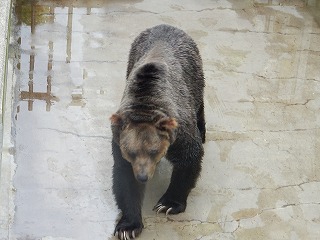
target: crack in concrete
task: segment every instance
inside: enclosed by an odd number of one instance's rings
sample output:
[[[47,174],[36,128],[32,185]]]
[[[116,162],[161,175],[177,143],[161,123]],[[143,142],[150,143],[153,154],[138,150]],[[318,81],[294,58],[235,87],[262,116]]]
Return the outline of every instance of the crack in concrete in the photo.
[[[109,60],[73,60],[69,63],[67,64],[74,63],[126,63],[126,61],[120,60],[111,60],[113,61]],[[64,63],[64,64],[66,63],[65,60],[55,60],[54,63]]]
[[[121,10],[115,10],[113,11],[109,11],[98,13],[99,12],[94,13],[90,13],[91,16],[102,16],[111,14],[124,13],[130,14],[143,13],[161,14],[161,12],[156,12],[144,10],[138,10],[134,11],[130,10],[129,11]],[[46,13],[44,14],[39,14],[39,16],[65,16],[69,14],[67,13],[57,13],[49,14],[51,13]],[[77,16],[86,16],[89,14],[85,13],[79,13],[73,12],[72,15]]]
[[[243,103],[251,103],[256,104],[254,103],[267,104],[279,104],[284,105],[288,107],[289,106],[304,106],[314,99],[308,99],[304,102],[291,103],[279,101],[275,101],[269,100],[271,101],[265,101],[257,100],[253,97],[254,100],[241,100],[238,102]]]
[[[316,53],[320,53],[320,50],[305,49],[304,49],[299,49],[295,51],[300,52],[305,52]]]
[[[303,192],[303,190],[302,186],[306,184],[313,183],[320,183],[320,180],[311,180],[313,181],[308,181],[302,182],[298,184],[293,184],[281,186],[274,189],[274,190],[278,190],[283,188],[294,187],[299,187]]]
[[[238,33],[247,33],[264,34],[269,35],[273,34],[289,36],[296,36],[296,34],[294,33],[275,32],[260,31],[256,31],[247,29],[230,29],[220,28],[222,29],[217,29],[217,31],[225,32]]]
[[[80,138],[101,138],[110,140],[112,138],[110,137],[109,137],[101,135],[87,135],[79,134],[74,132],[68,131],[63,131],[58,129],[50,128],[39,128],[37,129],[43,130],[47,130],[54,131],[59,133],[72,135]]]
[[[260,133],[274,133],[291,132],[309,131],[313,131],[320,130],[320,126],[319,128],[313,128],[299,129],[301,128],[296,129],[292,129],[274,130],[263,130],[255,129],[244,131],[235,131],[231,132],[223,131],[217,131],[213,129],[208,128],[207,131],[208,133],[212,132],[216,133],[219,132],[229,134],[227,133],[236,134],[247,134],[259,132]],[[222,138],[221,140],[223,140]],[[228,140],[227,138],[226,140]]]
[[[237,224],[238,224],[236,228],[236,229],[231,232],[231,233],[233,237],[235,233],[240,227],[240,220],[236,220]]]
[[[252,130],[252,132],[265,132],[274,133],[289,132],[296,132],[305,131],[309,131],[320,130],[320,128],[312,128],[308,129],[299,129],[283,130],[270,130],[266,131],[262,130]]]
[[[263,212],[270,211],[278,210],[283,209],[289,207],[297,207],[303,205],[319,205],[320,203],[320,202],[310,202],[308,203],[295,203],[285,204],[280,207],[268,208],[263,209],[256,215],[254,217],[262,214]],[[246,218],[248,219],[252,218],[251,216],[250,218]]]
[[[207,224],[215,225],[217,224],[230,223],[235,221],[236,220],[224,221],[205,221],[197,219],[176,219],[172,218],[169,216],[162,217],[160,216],[151,216],[149,217],[144,217],[144,220],[152,220],[157,218],[161,218],[161,220],[166,220],[165,223],[170,222],[187,223]]]
[[[166,219],[162,217],[160,217],[163,221],[164,219],[166,220],[165,223],[170,222],[187,223],[191,223],[206,224],[210,224],[212,225],[230,223],[238,222],[240,220],[238,219],[234,220],[216,221],[205,221],[197,219],[174,219],[169,216],[166,216]],[[144,217],[144,220],[151,220],[156,218],[160,216],[156,216],[154,217]]]
[[[222,189],[237,191],[244,191],[259,190],[275,190],[275,188],[271,188],[259,187],[247,187],[243,188],[224,188]]]
[[[308,128],[304,129],[292,129],[276,130],[249,130],[245,132],[242,133],[248,133],[252,132],[252,133],[256,132],[265,133],[283,133],[296,132],[307,131],[311,131],[320,130],[320,128]]]
[[[320,79],[310,78],[305,79],[303,80],[310,81],[320,82]]]
[[[313,180],[311,181],[301,182],[301,183],[285,185],[273,188],[261,187],[253,187],[235,188],[224,188],[222,189],[233,190],[243,191],[260,190],[271,190],[276,191],[285,188],[295,187],[299,187],[303,192],[305,190],[302,187],[303,185],[311,183],[319,183],[320,185],[320,180]]]
[[[309,81],[313,81],[320,82],[320,79],[313,78],[309,78],[293,77],[269,77],[255,73],[251,72],[247,72],[239,71],[233,69],[229,69],[228,71],[234,73],[249,75],[252,75],[256,77],[265,79],[266,80],[296,80]],[[204,69],[204,71],[212,72],[216,73],[218,71],[209,69]]]
[[[207,11],[222,10],[233,10],[230,8],[226,8],[219,7],[215,8],[207,8],[195,10],[191,9],[187,9],[171,10],[159,12],[147,11],[147,10],[129,11],[114,11],[111,13],[149,13],[159,15],[159,14],[163,14],[179,12],[197,12],[199,13]],[[109,11],[108,13],[110,13]]]

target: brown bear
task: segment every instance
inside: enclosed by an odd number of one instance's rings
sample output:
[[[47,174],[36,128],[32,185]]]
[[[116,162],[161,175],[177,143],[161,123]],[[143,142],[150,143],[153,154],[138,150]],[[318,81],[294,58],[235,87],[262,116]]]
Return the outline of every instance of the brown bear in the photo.
[[[173,170],[169,187],[153,209],[157,212],[163,212],[167,214],[176,214],[185,211],[189,192],[194,188],[201,169],[201,164],[204,151],[202,144],[205,140],[205,126],[203,97],[204,85],[204,77],[202,67],[202,61],[196,44],[184,31],[168,25],[159,25],[144,31],[136,38],[132,44],[129,56],[126,79],[126,85],[119,109],[111,118],[111,125],[113,134],[112,151],[114,159],[113,174],[113,191],[118,206],[122,212],[122,216],[114,229],[119,239],[127,239],[134,238],[140,234],[143,227],[141,209],[146,182],[153,176],[157,165],[163,156],[173,164]]]

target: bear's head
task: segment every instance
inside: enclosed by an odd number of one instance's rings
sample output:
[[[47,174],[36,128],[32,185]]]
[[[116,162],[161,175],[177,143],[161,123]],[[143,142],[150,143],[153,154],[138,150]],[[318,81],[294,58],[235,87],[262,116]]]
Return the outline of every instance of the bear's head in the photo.
[[[175,134],[174,132],[178,125],[174,118],[164,117],[161,118],[155,122],[147,122],[133,121],[125,118],[125,117],[118,114],[113,114],[111,120],[114,141],[120,146],[121,152],[124,159],[131,163],[134,175],[139,182],[144,183],[153,177],[157,164],[160,162],[161,158],[165,156],[170,145],[173,143]]]

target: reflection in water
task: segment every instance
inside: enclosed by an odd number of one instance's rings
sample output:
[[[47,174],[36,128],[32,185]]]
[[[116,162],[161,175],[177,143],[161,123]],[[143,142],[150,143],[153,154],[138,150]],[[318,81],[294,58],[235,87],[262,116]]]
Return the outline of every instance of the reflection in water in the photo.
[[[31,111],[33,110],[33,102],[35,99],[38,100],[42,100],[46,101],[46,111],[50,111],[50,106],[51,108],[52,101],[58,101],[58,98],[52,95],[51,92],[51,83],[52,77],[50,73],[48,74],[47,79],[47,91],[45,92],[34,92],[33,89],[34,84],[33,79],[34,69],[35,59],[35,55],[31,53],[30,58],[30,66],[29,77],[29,81],[28,85],[29,87],[28,91],[21,91],[20,94],[20,100],[24,101],[27,100],[28,102],[28,110]],[[49,46],[50,52],[48,58],[48,71],[49,73],[52,69],[52,60],[53,42],[49,40]],[[31,47],[34,49],[34,46]]]
[[[29,39],[23,38],[23,36],[19,36],[17,42],[20,48],[19,58],[20,60],[17,64],[17,69],[22,71],[29,72],[28,85],[28,89],[24,90],[20,89],[20,101],[28,101],[28,111],[32,111],[34,102],[35,100],[46,101],[46,111],[50,111],[52,104],[60,99],[52,94],[52,77],[54,44],[52,40],[48,40],[48,45],[47,68],[45,74],[47,76],[39,76],[39,73],[34,72],[37,61],[42,61],[42,59],[37,59],[36,51],[38,47],[34,40],[36,25],[45,24],[54,24],[55,20],[55,7],[51,6],[41,6],[41,2],[36,3],[35,1],[29,2],[19,1],[15,7],[15,11],[18,22],[17,26],[20,26],[20,35],[24,34],[28,28],[31,34]],[[71,63],[72,28],[73,6],[68,6],[68,17],[66,25],[67,30],[66,35],[66,63]],[[46,86],[46,90],[40,91],[34,91],[34,87],[37,86],[37,82],[34,81],[35,77],[36,73],[38,78],[46,78],[47,85]],[[29,70],[23,68],[26,66],[22,66],[20,54],[29,54]],[[23,51],[21,40],[22,38],[26,43],[30,42],[30,51]],[[18,112],[20,111],[20,106],[18,106]],[[86,12],[90,13],[90,9]],[[40,67],[41,63],[37,66]],[[24,79],[20,80],[23,82]]]
[[[71,59],[71,50],[72,34],[72,19],[73,9],[74,8],[70,7],[68,9],[68,15],[67,32],[67,55],[66,62],[69,63],[70,63]]]

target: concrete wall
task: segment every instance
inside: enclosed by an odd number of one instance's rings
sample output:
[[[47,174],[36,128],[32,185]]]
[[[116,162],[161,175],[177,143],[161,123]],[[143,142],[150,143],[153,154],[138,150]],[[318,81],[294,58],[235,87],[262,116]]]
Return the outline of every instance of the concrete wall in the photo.
[[[6,68],[7,50],[8,36],[9,38],[8,29],[9,21],[11,5],[11,0],[3,0],[1,1],[0,2],[0,72],[1,82],[0,80],[1,97],[0,101],[2,102],[3,98],[4,82],[6,74]],[[3,114],[2,104],[0,106],[1,111],[0,114]]]
[[[1,0],[0,3],[0,147],[1,151],[0,158],[0,239],[8,239],[9,235],[8,231],[10,223],[12,209],[10,205],[12,201],[10,201],[13,191],[11,179],[13,171],[13,160],[12,155],[10,158],[9,150],[11,143],[10,133],[11,129],[11,103],[10,99],[12,98],[11,94],[6,94],[7,89],[13,89],[5,87],[8,85],[6,81],[8,73],[7,57],[9,34],[10,15],[11,7],[11,0]],[[12,87],[12,84],[8,84]]]

